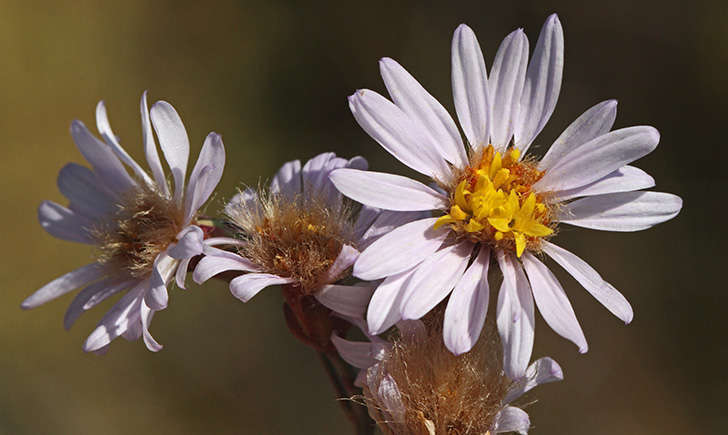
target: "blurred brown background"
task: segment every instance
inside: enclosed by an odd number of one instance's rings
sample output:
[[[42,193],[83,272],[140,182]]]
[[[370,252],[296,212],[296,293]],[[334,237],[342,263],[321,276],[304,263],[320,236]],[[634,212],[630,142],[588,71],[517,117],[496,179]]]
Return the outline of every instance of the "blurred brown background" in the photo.
[[[105,357],[83,354],[81,344],[110,303],[89,312],[67,333],[61,325],[71,295],[27,313],[18,309],[21,300],[46,282],[86,262],[92,254],[88,248],[56,240],[39,229],[35,210],[41,199],[63,200],[54,183],[58,170],[68,161],[83,162],[67,131],[74,117],[92,126],[95,102],[105,99],[114,128],[134,156],[141,157],[138,103],[143,89],[150,89],[150,101],[165,99],[175,104],[188,128],[195,158],[207,131],[223,133],[229,163],[212,212],[242,184],[270,176],[282,162],[330,150],[345,156],[364,154],[375,170],[403,172],[403,168],[356,126],[344,98],[360,86],[383,91],[376,60],[385,55],[397,59],[453,112],[450,85],[450,39],[455,26],[463,21],[475,29],[489,65],[502,36],[523,25],[533,45],[546,15],[558,11],[567,36],[564,82],[556,112],[537,142],[542,152],[579,113],[602,99],[617,98],[620,104],[616,127],[650,123],[663,133],[660,148],[637,164],[655,177],[659,190],[677,193],[686,201],[680,217],[643,233],[620,234],[563,228],[559,242],[585,258],[629,298],[637,316],[626,328],[565,274],[559,274],[589,339],[590,351],[583,356],[539,320],[535,356],[553,355],[564,367],[567,381],[541,388],[532,395],[540,401],[529,409],[537,434],[609,434],[723,433],[728,423],[724,407],[727,384],[725,250],[726,183],[724,130],[728,104],[728,8],[726,2],[615,1],[607,2],[441,2],[437,5],[380,1],[321,4],[269,0],[256,2],[205,4],[198,2],[57,2],[0,1],[0,136],[4,153],[0,163],[2,250],[0,265],[0,434],[92,434],[155,433],[342,434],[349,430],[313,353],[291,338],[282,321],[281,299],[276,289],[265,291],[248,304],[239,303],[221,283],[172,292],[171,306],[156,317],[152,331],[166,349],[153,355],[139,342],[116,341]]]

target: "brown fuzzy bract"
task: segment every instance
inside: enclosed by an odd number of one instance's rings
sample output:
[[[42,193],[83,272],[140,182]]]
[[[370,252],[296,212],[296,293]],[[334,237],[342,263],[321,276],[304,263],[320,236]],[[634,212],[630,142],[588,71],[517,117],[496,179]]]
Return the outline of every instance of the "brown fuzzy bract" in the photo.
[[[183,225],[183,210],[171,199],[140,183],[139,188],[123,196],[117,205],[115,212],[104,221],[91,229],[91,233],[98,243],[99,249],[98,261],[103,264],[109,264],[127,273],[132,277],[141,277],[150,273],[155,259],[162,252],[175,240]]]
[[[258,195],[258,203],[252,207],[233,207],[226,210],[231,222],[246,243],[239,248],[241,255],[255,263],[265,272],[284,277],[292,278],[304,294],[313,293],[323,285],[343,277],[326,277],[328,271],[338,256],[344,244],[353,245],[352,220],[351,212],[348,208],[332,209],[327,207],[324,201],[316,198],[297,197],[293,200],[262,190]]]
[[[391,376],[397,384],[405,410],[403,424],[390,421],[378,421],[379,426],[386,432],[398,435],[441,434],[456,435],[475,434],[484,435],[491,429],[511,382],[503,373],[500,346],[494,325],[486,325],[486,330],[474,348],[468,353],[456,356],[449,352],[443,342],[441,324],[432,322],[424,338],[402,336],[394,339],[392,349],[386,356],[378,373]],[[365,388],[367,403],[374,415],[382,416],[387,414]]]

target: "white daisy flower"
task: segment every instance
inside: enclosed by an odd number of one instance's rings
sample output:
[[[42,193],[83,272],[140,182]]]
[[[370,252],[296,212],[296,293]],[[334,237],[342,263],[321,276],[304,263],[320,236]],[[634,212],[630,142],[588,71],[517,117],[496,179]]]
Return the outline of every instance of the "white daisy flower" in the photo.
[[[225,213],[236,236],[235,252],[211,248],[194,268],[193,279],[199,284],[223,272],[247,272],[231,279],[230,288],[233,295],[245,303],[265,287],[276,285],[287,285],[296,289],[300,296],[313,295],[325,306],[344,315],[351,316],[359,315],[371,296],[372,287],[333,284],[351,275],[349,270],[361,251],[384,233],[420,217],[420,212],[385,212],[365,206],[356,214],[329,180],[329,172],[338,168],[367,169],[367,161],[360,156],[348,160],[338,157],[333,153],[323,153],[309,160],[302,166],[298,159],[284,164],[272,180],[269,187],[260,191],[248,188],[236,195],[225,207]]]
[[[360,370],[357,380],[364,390],[365,402],[372,417],[384,432],[398,435],[426,433],[434,434],[443,433],[448,429],[459,433],[503,433],[510,432],[527,433],[530,427],[530,419],[525,411],[513,403],[537,385],[563,380],[562,368],[550,357],[541,358],[531,364],[519,378],[509,378],[503,370],[498,348],[494,351],[490,346],[499,346],[496,340],[484,333],[478,347],[467,353],[456,356],[447,351],[438,337],[442,332],[439,327],[428,330],[421,321],[404,320],[397,323],[398,334],[390,341],[367,334],[368,341],[349,341],[333,334],[332,340],[342,359]]]
[[[549,241],[560,223],[607,231],[637,231],[675,217],[683,203],[673,194],[638,191],[655,185],[650,175],[628,164],[654,150],[660,138],[654,127],[640,126],[610,131],[616,116],[616,101],[606,101],[588,109],[558,137],[541,161],[525,154],[554,110],[561,84],[563,57],[563,31],[556,14],[546,19],[529,64],[527,39],[521,28],[509,34],[498,48],[489,78],[477,39],[471,29],[463,24],[455,30],[452,46],[452,83],[456,112],[467,141],[467,151],[452,116],[400,65],[388,57],[380,61],[381,73],[392,101],[370,90],[359,90],[349,98],[350,109],[362,128],[401,162],[435,181],[436,189],[404,176],[342,168],[331,173],[331,180],[344,195],[369,206],[398,211],[433,211],[433,217],[417,220],[394,230],[364,250],[353,267],[354,276],[364,280],[385,280],[376,290],[368,308],[367,321],[371,334],[379,334],[402,319],[418,319],[450,295],[445,314],[444,341],[456,355],[470,350],[479,335],[487,312],[489,293],[487,275],[492,256],[496,258],[504,277],[498,300],[497,321],[506,357],[506,372],[514,379],[524,375],[531,355],[534,333],[534,302],[550,327],[585,351],[588,345],[563,288],[537,255],[544,252],[562,266],[600,302],[624,322],[630,322],[634,313],[626,299],[582,259]]]
[[[179,287],[184,288],[184,280],[190,259],[201,253],[206,245],[225,242],[225,240],[207,238],[199,220],[198,211],[214,190],[222,175],[225,159],[224,145],[219,134],[211,133],[207,136],[185,190],[185,183],[189,152],[189,140],[183,124],[175,109],[167,102],[157,101],[149,112],[145,91],[140,103],[144,149],[151,176],[126,152],[111,128],[104,103],[99,101],[96,110],[97,128],[104,141],[98,140],[79,120],[71,123],[71,134],[79,150],[92,168],[70,163],[59,172],[58,187],[70,203],[68,207],[45,200],[38,209],[40,225],[54,237],[95,246],[98,254],[95,261],[53,280],[26,299],[21,306],[26,309],[36,307],[80,287],[84,288],[71,303],[63,321],[67,330],[80,315],[116,293],[126,293],[105,315],[83,345],[84,351],[102,352],[118,335],[132,341],[142,336],[148,349],[155,352],[162,348],[149,333],[149,326],[155,312],[166,308],[168,301],[167,285],[175,278]],[[156,133],[174,181],[173,189],[169,186],[157,151],[152,128]]]

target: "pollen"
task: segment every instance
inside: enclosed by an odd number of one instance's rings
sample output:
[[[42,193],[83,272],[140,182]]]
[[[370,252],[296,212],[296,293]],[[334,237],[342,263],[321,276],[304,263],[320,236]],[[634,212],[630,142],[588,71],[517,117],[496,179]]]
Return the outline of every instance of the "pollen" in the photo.
[[[155,258],[176,240],[176,235],[183,229],[184,211],[174,200],[147,186],[141,186],[122,196],[117,204],[114,213],[102,222],[90,230],[99,245],[98,261],[103,264],[109,264],[135,278],[146,276],[151,272]]]
[[[552,218],[553,211],[540,194],[532,191],[532,185],[544,176],[544,172],[538,170],[533,162],[520,160],[520,150],[513,148],[508,149],[504,155],[494,150],[493,145],[489,145],[471,159],[471,165],[460,174],[450,188],[450,207],[447,214],[440,217],[435,224],[436,229],[446,225],[450,227],[458,237],[512,251],[520,257],[526,249],[534,251],[540,250],[541,240],[553,234],[555,225]]]
[[[351,210],[345,207],[334,209],[327,206],[324,200],[316,198],[305,198],[300,195],[294,199],[284,197],[262,190],[258,195],[258,203],[252,207],[241,204],[226,210],[231,225],[239,238],[247,242],[239,248],[240,255],[252,261],[264,271],[281,277],[292,278],[302,294],[312,294],[323,285],[344,277],[332,277],[327,274],[345,244],[353,245],[353,220]]]

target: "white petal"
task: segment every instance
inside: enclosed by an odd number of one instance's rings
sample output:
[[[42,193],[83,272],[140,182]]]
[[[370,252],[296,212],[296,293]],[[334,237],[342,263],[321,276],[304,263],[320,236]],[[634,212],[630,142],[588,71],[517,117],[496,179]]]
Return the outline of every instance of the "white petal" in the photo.
[[[397,228],[374,242],[362,252],[354,266],[353,275],[364,280],[375,280],[401,272],[415,266],[438,249],[449,234],[449,230],[445,228],[433,229],[436,218],[428,218],[409,223]]]
[[[71,128],[71,134],[77,147],[86,160],[90,163],[95,172],[103,182],[105,186],[113,192],[122,193],[127,191],[134,187],[136,184],[126,171],[121,163],[109,146],[92,135],[81,121],[72,121]]]
[[[518,398],[535,387],[544,384],[563,380],[563,371],[557,362],[548,357],[543,357],[531,364],[522,378],[515,380],[514,384],[510,387],[505,399],[503,403],[509,403]]]
[[[145,304],[147,303],[142,302],[140,307],[141,309],[141,319],[143,338],[145,344],[148,350],[153,352],[157,352],[163,348],[152,336],[149,332],[149,328],[154,312]]]
[[[497,414],[492,433],[501,433],[516,432],[520,434],[527,434],[530,427],[530,420],[528,414],[521,409],[513,406],[507,406]]]
[[[643,230],[673,218],[677,215],[682,207],[682,198],[672,194],[659,192],[624,192],[618,193],[594,196],[577,200],[565,205],[561,212],[563,216],[559,221],[577,226],[600,230],[626,232]]]
[[[275,275],[262,273],[250,273],[234,278],[230,283],[230,289],[233,295],[245,303],[249,300],[265,287],[276,285],[286,284],[294,282],[294,280],[289,278],[283,278]]]
[[[355,240],[360,240],[366,232],[371,226],[381,213],[381,210],[377,208],[363,205],[358,213],[355,225]]]
[[[131,324],[140,320],[140,309],[143,302],[143,296],[145,292],[149,287],[149,280],[144,280],[126,294],[114,305],[110,311],[106,313],[95,330],[90,334],[83,346],[84,351],[89,352],[97,351],[109,344],[112,340],[125,332]]]
[[[450,172],[443,157],[438,152],[437,147],[426,133],[400,109],[394,104],[374,91],[368,90],[359,90],[349,97],[349,107],[360,126],[386,150],[403,163],[416,171],[437,179],[445,179]]]
[[[167,283],[171,280],[172,275],[176,272],[176,268],[178,261],[169,256],[165,253],[161,253],[155,260],[150,280],[150,288],[145,296],[144,300],[149,307],[156,311],[166,308],[168,301]]]
[[[105,190],[95,174],[89,169],[83,166],[73,163],[69,163],[62,168],[58,176],[57,183],[60,191],[70,201],[69,209],[87,218],[94,219],[110,214],[113,210],[113,201],[109,194]]]
[[[64,328],[69,329],[81,314],[97,305],[99,303],[122,290],[135,286],[135,281],[120,281],[110,278],[106,278],[89,285],[77,294],[69,306],[64,316]]]
[[[344,273],[352,267],[359,255],[359,251],[350,245],[343,245],[337,257],[333,263],[322,277],[320,282],[327,283],[333,283],[345,277]]]
[[[93,225],[92,221],[71,211],[65,207],[51,201],[43,201],[38,208],[38,219],[40,224],[47,232],[53,236],[64,240],[88,244],[96,244],[94,238],[90,235],[88,231]]]
[[[480,337],[488,309],[489,297],[488,271],[490,259],[490,248],[482,247],[477,257],[464,274],[452,292],[445,311],[443,331],[445,345],[453,354],[458,355],[470,351]]]
[[[103,101],[99,101],[96,108],[96,116],[97,128],[102,137],[112,150],[119,158],[123,162],[128,166],[131,167],[135,174],[146,183],[151,185],[152,181],[148,174],[141,167],[126,151],[121,145],[115,134],[113,132],[109,122],[105,105]]]
[[[444,248],[430,256],[417,266],[417,271],[406,285],[406,288],[401,311],[403,320],[420,319],[445,298],[462,277],[473,250],[472,243],[465,241]]]
[[[372,243],[379,238],[397,228],[406,224],[429,216],[429,213],[417,211],[411,212],[397,212],[384,210],[380,212],[376,219],[361,237],[358,245],[360,249],[366,249]]]
[[[521,94],[523,90],[528,62],[529,48],[528,40],[522,29],[517,29],[508,35],[501,44],[496,54],[488,83],[489,96],[492,102],[491,107],[491,142],[497,150],[504,150],[511,140],[520,105]]]
[[[335,333],[331,335],[331,340],[337,351],[344,361],[356,368],[365,369],[377,362],[372,355],[372,344],[368,342],[355,342],[344,339],[338,336]]]
[[[416,267],[404,272],[390,276],[383,281],[376,289],[369,303],[367,311],[367,324],[370,335],[377,335],[387,330],[401,319],[400,309],[405,288],[406,285],[416,271]]]
[[[598,137],[581,146],[574,152],[561,159],[561,163],[549,169],[542,178],[532,187],[537,191],[560,191],[584,186],[603,177],[624,166],[648,154],[656,148],[660,137],[656,129],[646,126],[639,126],[616,130]]]
[[[327,285],[315,294],[316,299],[322,304],[337,313],[350,317],[363,317],[369,302],[374,291],[374,287],[337,285]]]
[[[612,313],[626,323],[630,323],[633,318],[633,310],[629,303],[623,295],[608,283],[604,281],[598,273],[582,259],[570,252],[549,242],[543,241],[542,249],[547,254],[568,272],[593,296]]]
[[[192,258],[187,258],[180,260],[175,273],[175,279],[177,286],[181,289],[186,289],[186,278],[190,262]]]
[[[175,109],[168,103],[164,101],[158,101],[152,107],[150,113],[153,126],[159,140],[160,146],[171,171],[175,182],[174,198],[177,204],[182,204],[182,198],[184,191],[185,178],[189,154],[189,140],[184,126],[181,119]]]
[[[207,200],[219,182],[222,176],[225,163],[225,151],[221,136],[215,132],[208,134],[204,142],[197,161],[190,176],[185,201],[185,223],[189,221],[197,211]],[[210,171],[205,178],[200,175],[204,167],[210,167]],[[204,181],[204,187],[197,185]],[[199,194],[194,192],[199,190]]]
[[[71,291],[100,278],[106,273],[103,267],[97,263],[93,263],[83,266],[60,277],[55,279],[42,287],[22,302],[21,308],[26,309],[34,308]]]
[[[531,284],[534,299],[541,315],[549,326],[561,336],[575,343],[578,347],[580,353],[585,353],[588,349],[587,342],[571,305],[563,289],[556,278],[545,265],[528,252],[525,252],[521,259]]]
[[[559,95],[562,79],[564,56],[564,43],[562,26],[556,14],[549,16],[541,30],[536,46],[526,74],[526,79],[521,99],[521,105],[514,131],[514,145],[521,150],[523,156],[535,138],[545,126],[554,110]]]
[[[279,193],[288,198],[292,199],[297,195],[301,193],[301,162],[298,160],[294,160],[286,163],[282,166],[273,178],[270,184],[270,191],[273,193]]]
[[[377,172],[355,170],[346,168],[333,171],[330,175],[331,180],[342,193],[354,200],[373,207],[397,211],[417,211],[447,208],[447,199],[441,194],[419,182],[403,176]]]
[[[426,91],[423,86],[397,62],[389,58],[382,58],[379,64],[382,77],[393,102],[412,119],[420,123],[423,129],[430,135],[432,142],[438,146],[441,155],[456,167],[464,168],[468,163],[461,137],[456,125],[449,113],[433,96]]]
[[[194,225],[186,228],[179,233],[176,237],[180,240],[175,244],[170,246],[167,251],[167,254],[173,258],[178,259],[188,259],[202,253],[204,244],[203,245],[204,233],[200,227]]]
[[[632,166],[625,166],[600,179],[584,186],[562,191],[556,192],[548,199],[553,202],[562,202],[571,199],[584,196],[590,196],[621,192],[626,192],[649,188],[654,186],[655,182],[652,177],[642,170]]]
[[[598,137],[609,132],[613,125],[616,117],[617,109],[617,100],[608,100],[597,104],[586,111],[567,127],[552,145],[538,165],[539,170],[547,170],[557,165],[561,164],[563,159],[567,157],[581,146]]]
[[[244,210],[249,210],[251,214],[259,212],[260,202],[257,192],[251,188],[246,188],[246,189],[236,194],[228,201],[224,207],[224,211],[227,216],[237,216]]]
[[[489,101],[487,81],[487,73],[481,49],[474,33],[467,25],[460,24],[454,32],[451,49],[452,83],[454,102],[458,118],[469,143],[473,147],[487,144],[489,136]]]
[[[140,103],[141,121],[142,127],[143,143],[146,159],[152,173],[157,186],[164,196],[169,196],[169,189],[161,162],[158,154],[151,124],[147,101],[147,91],[145,91],[142,96]]]
[[[535,321],[533,295],[527,279],[519,262],[511,255],[499,250],[496,254],[499,266],[503,274],[503,281],[499,292],[497,304],[497,325],[504,351],[504,370],[509,378],[517,379],[525,374],[533,350]]]
[[[324,201],[327,206],[333,210],[338,210],[342,205],[342,198],[340,193],[329,179],[329,174],[334,170],[341,168],[347,167],[349,161],[338,157],[333,153],[323,153],[309,160],[304,166],[302,170],[303,190],[307,198],[315,198]]]
[[[259,271],[258,267],[248,260],[233,253],[221,250],[214,255],[207,255],[199,261],[193,273],[193,279],[196,283],[201,284],[216,275],[222,272],[231,270],[236,271]]]

